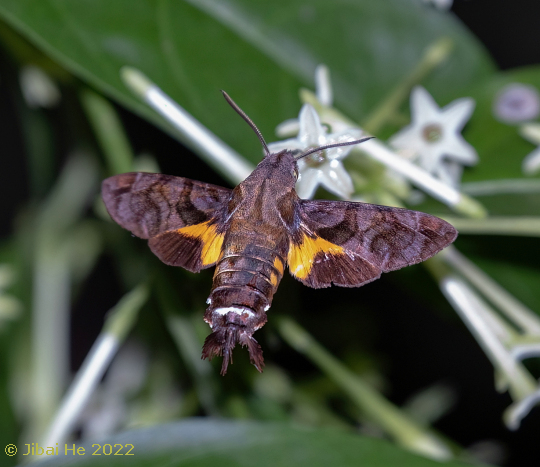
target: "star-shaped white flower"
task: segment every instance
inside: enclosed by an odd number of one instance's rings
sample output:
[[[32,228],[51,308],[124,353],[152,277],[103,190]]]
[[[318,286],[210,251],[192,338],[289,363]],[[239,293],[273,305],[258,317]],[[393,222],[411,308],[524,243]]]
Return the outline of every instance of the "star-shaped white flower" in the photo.
[[[534,174],[540,170],[540,146],[525,157],[522,163],[522,170],[526,175],[530,175]],[[540,124],[536,123],[531,123],[520,126],[520,132],[523,137],[533,143],[533,144],[540,145]]]
[[[458,99],[441,109],[436,103],[432,97],[423,87],[416,86],[411,93],[411,124],[401,130],[389,139],[389,143],[397,149],[413,152],[418,159],[418,164],[427,171],[437,176],[443,180],[453,180],[454,184],[459,183],[454,174],[448,171],[448,162],[452,162],[462,165],[474,165],[479,160],[474,148],[464,140],[460,133],[461,130],[472,114],[475,104],[473,98],[464,98]]]
[[[296,187],[296,191],[301,198],[311,198],[320,184],[329,191],[343,198],[349,198],[354,190],[351,178],[340,161],[348,155],[353,146],[344,146],[324,150],[298,160],[299,176]],[[305,104],[302,108],[299,115],[299,132],[296,138],[286,140],[269,144],[269,149],[273,152],[278,152],[284,149],[305,151],[307,149],[335,143],[351,141],[361,138],[363,131],[356,129],[351,129],[341,132],[328,134],[326,128],[321,124],[318,114],[311,105]]]

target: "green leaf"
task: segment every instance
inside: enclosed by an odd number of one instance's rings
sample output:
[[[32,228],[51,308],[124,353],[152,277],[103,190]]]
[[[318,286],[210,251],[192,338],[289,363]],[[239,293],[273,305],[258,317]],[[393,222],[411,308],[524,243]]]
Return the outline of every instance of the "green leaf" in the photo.
[[[385,441],[356,435],[349,432],[332,429],[317,429],[293,427],[287,424],[231,421],[210,419],[189,419],[180,422],[127,432],[116,435],[98,445],[90,443],[84,445],[84,455],[55,456],[37,465],[45,467],[63,465],[99,466],[103,465],[139,467],[160,466],[244,466],[273,467],[281,465],[288,465],[317,467],[340,466],[384,467],[389,466],[412,467],[457,467],[466,465],[458,462],[441,463],[423,458],[400,449]],[[133,445],[132,456],[104,455],[112,450],[113,454],[121,448],[118,444],[125,446],[129,444]],[[120,453],[126,453],[130,447],[121,449]],[[91,455],[95,452],[102,455]]]
[[[164,127],[169,128],[156,114],[132,96],[121,81],[119,72],[122,66],[129,65],[141,70],[205,125],[253,162],[260,160],[261,150],[257,140],[222,100],[219,89],[226,89],[262,129],[268,140],[272,140],[274,126],[285,119],[295,117],[300,107],[297,94],[301,85],[312,87],[314,69],[317,64],[326,63],[332,72],[337,105],[354,118],[361,119],[416,65],[426,47],[442,36],[449,36],[455,44],[455,53],[428,80],[427,86],[440,98],[447,100],[461,95],[463,90],[484,79],[492,72],[492,65],[478,42],[451,16],[427,7],[417,0],[359,1],[340,1],[336,2],[295,0],[251,1],[244,0],[175,2],[164,0],[131,1],[85,0],[2,0],[0,15],[36,45],[76,75],[128,107]]]
[[[491,63],[479,44],[460,23],[450,16],[425,7],[421,2],[394,0],[379,2],[371,0],[330,2],[319,0],[307,2],[300,0],[291,1],[287,0],[268,1],[234,0],[226,2],[219,0],[188,0],[257,47],[289,73],[308,83],[312,83],[314,69],[320,63],[324,63],[330,68],[336,88],[335,93],[338,104],[353,117],[358,118],[366,115],[418,62],[426,47],[442,36],[449,37],[455,44],[455,52],[450,61],[430,79],[430,87],[443,98],[451,95],[490,74],[492,68]],[[460,71],[455,67],[460,63]]]

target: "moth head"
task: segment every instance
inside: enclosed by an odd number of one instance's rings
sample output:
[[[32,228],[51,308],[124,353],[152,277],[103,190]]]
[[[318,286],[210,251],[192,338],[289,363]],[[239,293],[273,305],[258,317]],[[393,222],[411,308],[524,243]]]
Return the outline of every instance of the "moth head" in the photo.
[[[295,152],[290,150],[283,150],[276,153],[272,153],[265,157],[259,164],[266,177],[271,178],[279,179],[281,182],[279,186],[279,190],[282,194],[289,189],[293,189],[299,177],[299,168],[295,156]]]

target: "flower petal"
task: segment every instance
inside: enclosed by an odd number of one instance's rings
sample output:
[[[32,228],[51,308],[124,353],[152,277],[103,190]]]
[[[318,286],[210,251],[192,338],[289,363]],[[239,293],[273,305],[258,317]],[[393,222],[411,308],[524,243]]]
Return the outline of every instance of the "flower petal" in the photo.
[[[450,160],[442,160],[441,162],[435,170],[434,175],[446,184],[455,188],[458,188],[460,183],[463,171],[463,166],[457,162]]]
[[[427,90],[421,86],[416,86],[412,91],[410,101],[412,120],[415,125],[423,125],[427,123],[431,123],[439,120],[440,109],[433,98]]]
[[[540,144],[540,124],[536,123],[528,123],[521,126],[519,130],[522,137],[535,144]]]
[[[286,149],[291,150],[304,150],[305,146],[299,142],[297,138],[293,138],[285,140],[269,143],[268,146],[269,150],[273,153],[276,153]]]
[[[350,198],[350,196],[354,190],[352,179],[339,160],[334,160],[321,167],[320,183],[329,191],[343,198]]]
[[[304,104],[299,115],[299,123],[300,127],[298,136],[298,140],[303,144],[305,148],[312,146],[320,146],[326,144],[326,131],[324,127],[322,127],[318,114],[312,106],[308,104]]]
[[[448,158],[469,166],[474,165],[478,162],[478,155],[474,147],[465,141],[459,133],[456,133],[445,138],[443,148],[444,154],[448,156]]]
[[[298,134],[299,130],[299,120],[297,118],[285,120],[276,127],[275,132],[278,137],[289,137]]]
[[[362,130],[356,129],[350,129],[348,130],[337,133],[333,133],[327,136],[325,144],[341,143],[348,142],[360,139],[364,133]],[[326,159],[329,160],[341,159],[345,158],[354,147],[352,144],[348,146],[342,146],[326,150]]]
[[[498,120],[508,124],[524,122],[525,121],[536,119],[540,113],[540,96],[537,89],[531,85],[519,83],[510,83],[502,88],[495,97],[493,105],[493,114]]]
[[[303,199],[308,199],[312,198],[320,182],[322,172],[320,170],[309,168],[305,168],[300,174],[298,180],[296,184],[296,191],[299,197]]]
[[[442,145],[438,144],[437,145],[433,144],[434,145],[425,145],[418,153],[418,165],[429,173],[434,173],[437,167],[442,161],[444,154]]]
[[[475,102],[472,98],[463,98],[455,100],[444,108],[440,109],[429,93],[422,86],[416,86],[411,93],[411,117],[412,123],[391,137],[388,142],[396,148],[416,153],[418,164],[429,173],[437,174],[440,178],[449,182],[452,181],[451,185],[455,186],[459,182],[455,178],[460,171],[454,170],[449,174],[449,167],[444,167],[445,163],[452,161],[467,165],[473,165],[479,160],[474,148],[463,139],[460,132],[474,110]]]
[[[440,120],[445,130],[459,132],[470,118],[475,108],[475,100],[471,98],[460,98],[449,104],[441,110]]]
[[[540,169],[540,148],[537,148],[525,157],[522,163],[522,169],[523,173],[527,175],[531,175],[537,173]]]
[[[388,144],[397,149],[402,149],[416,152],[423,147],[424,143],[420,136],[420,131],[416,125],[408,125],[395,134],[388,140]]]

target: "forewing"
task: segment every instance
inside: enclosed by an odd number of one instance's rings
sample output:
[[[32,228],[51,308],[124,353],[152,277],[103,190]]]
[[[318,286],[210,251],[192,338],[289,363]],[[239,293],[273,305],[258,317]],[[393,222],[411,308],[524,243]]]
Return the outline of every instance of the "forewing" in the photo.
[[[299,226],[300,238],[310,239],[307,243],[315,244],[318,248],[309,248],[310,253],[302,255],[302,261],[295,260],[293,252],[307,251],[303,242],[292,240],[289,254],[289,265],[291,272],[307,285],[317,288],[326,287],[332,284],[343,286],[359,286],[378,278],[382,272],[387,272],[423,261],[431,257],[454,241],[457,235],[455,228],[445,221],[434,216],[411,210],[361,203],[333,201],[319,201],[301,200],[299,207]],[[293,271],[299,267],[299,271],[305,270],[303,278]]]
[[[183,267],[194,272],[212,265],[216,262],[220,252],[226,227],[224,220],[231,190],[217,186],[188,179],[160,174],[142,173],[124,173],[102,181],[102,196],[109,214],[120,225],[139,237],[149,240],[149,245],[153,252],[166,264]]]

